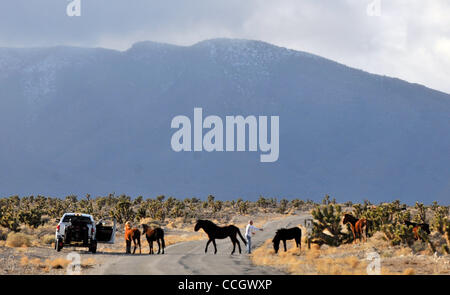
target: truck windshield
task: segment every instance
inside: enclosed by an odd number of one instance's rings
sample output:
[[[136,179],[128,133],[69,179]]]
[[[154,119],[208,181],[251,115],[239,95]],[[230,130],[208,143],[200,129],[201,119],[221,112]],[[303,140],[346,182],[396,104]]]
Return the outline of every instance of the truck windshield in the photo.
[[[92,220],[88,217],[82,216],[68,215],[67,215],[63,218],[63,222],[70,222],[75,223],[73,222],[90,223],[91,221]]]

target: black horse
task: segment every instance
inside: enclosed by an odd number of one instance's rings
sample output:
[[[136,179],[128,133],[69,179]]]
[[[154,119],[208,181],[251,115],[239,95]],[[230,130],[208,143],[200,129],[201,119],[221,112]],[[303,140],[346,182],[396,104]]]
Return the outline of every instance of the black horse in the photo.
[[[164,238],[164,233],[163,229],[159,228],[152,228],[150,227],[146,224],[142,224],[143,228],[143,234],[145,234],[150,248],[149,254],[154,254],[153,249],[153,242],[156,241],[158,245],[158,250],[157,254],[160,254],[161,248],[162,245],[162,254],[164,254],[165,243]]]
[[[272,241],[275,252],[276,253],[278,253],[280,241],[283,241],[284,247],[284,251],[286,252],[287,251],[286,244],[286,240],[296,239],[295,240],[297,248],[301,248],[301,239],[302,233],[300,228],[298,227],[293,227],[295,228],[284,229],[286,228],[278,229]]]
[[[237,244],[239,248],[239,253],[241,253],[241,247],[239,242],[236,236],[238,234],[246,246],[246,242],[241,234],[239,228],[233,225],[230,225],[222,227],[218,226],[212,222],[208,220],[198,220],[195,226],[194,230],[197,231],[202,228],[207,235],[209,239],[206,245],[205,252],[206,254],[209,245],[212,241],[215,249],[214,255],[217,253],[217,249],[215,239],[224,239],[230,237],[233,244],[233,250],[230,254],[234,254],[236,245]]]

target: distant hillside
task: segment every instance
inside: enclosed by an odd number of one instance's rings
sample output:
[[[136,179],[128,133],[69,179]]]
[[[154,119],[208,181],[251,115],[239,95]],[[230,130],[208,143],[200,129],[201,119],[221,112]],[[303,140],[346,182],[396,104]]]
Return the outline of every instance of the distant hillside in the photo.
[[[58,196],[89,193],[96,195],[113,192],[147,196],[204,197],[211,193],[220,199],[240,197],[255,200],[258,196],[321,199],[326,192],[339,201],[368,199],[378,201],[398,199],[411,203],[417,200],[428,202],[435,200],[448,204],[450,197],[450,95],[397,79],[366,73],[311,54],[280,48],[260,41],[216,39],[185,47],[141,41],[125,52],[102,49],[62,47],[23,49],[0,48],[0,196],[35,194]],[[186,152],[176,153],[171,150],[170,140],[174,130],[170,128],[171,119],[177,115],[193,116],[193,107],[203,107],[204,116],[217,115],[223,118],[227,115],[278,115],[280,119],[280,156],[276,163],[260,163],[259,152]]]

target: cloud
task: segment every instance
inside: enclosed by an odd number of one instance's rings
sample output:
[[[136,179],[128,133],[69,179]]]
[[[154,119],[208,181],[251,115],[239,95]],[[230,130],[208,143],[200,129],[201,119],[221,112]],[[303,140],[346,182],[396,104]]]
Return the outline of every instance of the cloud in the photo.
[[[367,5],[377,0],[350,0],[342,1],[320,0],[189,0],[132,0],[82,0],[82,16],[69,18],[65,13],[69,1],[55,0],[11,0],[0,3],[0,46],[48,46],[59,45],[98,46],[123,50],[129,48],[135,41],[150,40],[185,45],[189,45],[205,39],[221,37],[258,39],[281,46],[314,53],[366,71],[397,77],[450,93],[450,17],[450,2],[446,0],[427,1],[413,0],[381,1],[381,16],[368,16],[366,12]]]

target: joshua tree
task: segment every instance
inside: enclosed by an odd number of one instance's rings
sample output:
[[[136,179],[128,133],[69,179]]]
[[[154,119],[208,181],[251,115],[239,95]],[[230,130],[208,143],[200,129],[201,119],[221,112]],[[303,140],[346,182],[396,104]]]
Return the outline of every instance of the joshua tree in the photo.
[[[311,212],[313,217],[312,242],[320,245],[325,244],[332,246],[338,246],[343,243],[351,241],[351,235],[346,233],[342,232],[341,222],[342,216],[342,211],[340,205],[327,204],[329,205],[316,206]]]

